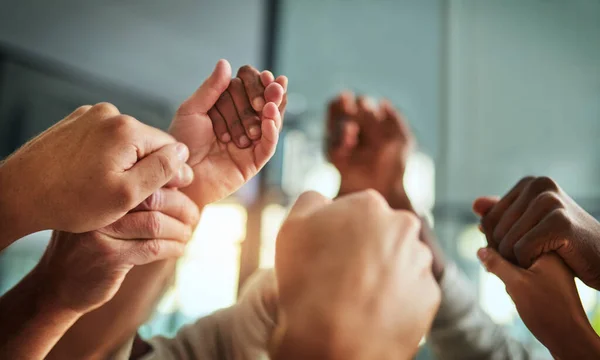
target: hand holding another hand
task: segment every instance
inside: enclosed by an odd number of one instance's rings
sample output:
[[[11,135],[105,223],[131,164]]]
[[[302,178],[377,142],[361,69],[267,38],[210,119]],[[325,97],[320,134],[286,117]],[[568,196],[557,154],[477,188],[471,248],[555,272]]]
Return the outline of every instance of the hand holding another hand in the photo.
[[[488,271],[497,275],[506,286],[506,290],[513,300],[520,316],[524,323],[540,342],[545,345],[557,359],[597,359],[600,355],[600,340],[591,326],[581,303],[577,290],[572,272],[558,256],[554,253],[542,255],[529,269],[522,269],[512,264],[500,256],[494,249],[485,248],[478,251],[478,256]]]
[[[101,228],[119,219],[162,186],[185,186],[192,181],[193,173],[185,163],[189,155],[187,147],[177,142],[169,135],[122,114],[112,104],[102,103],[94,106],[83,106],[26,144],[6,160],[0,168],[0,228],[10,242],[29,233],[45,229],[54,229],[71,232],[85,232]]]
[[[378,193],[370,190],[343,197],[333,202],[315,193],[305,193],[298,200],[281,228],[277,241],[276,272],[279,289],[279,324],[272,354],[274,358],[399,359],[409,359],[416,351],[420,340],[430,326],[440,301],[440,291],[431,272],[432,253],[418,238],[420,224],[417,218],[406,212],[392,210]]]
[[[260,170],[274,154],[282,124],[282,112],[285,106],[285,87],[287,87],[287,78],[281,77],[274,81],[269,71],[261,73],[248,66],[242,67],[235,79],[231,80],[231,67],[227,61],[221,60],[217,64],[213,72],[190,98],[181,104],[171,124],[169,132],[179,141],[187,145],[190,150],[190,157],[188,163],[195,173],[195,181],[183,190],[197,205],[201,207],[229,196],[257,174]]]
[[[481,226],[487,237],[489,245],[507,259],[527,269],[542,255],[551,252],[556,252],[581,280],[590,286],[600,290],[600,223],[578,205],[551,179],[544,177],[527,177],[522,180],[500,200],[485,197],[475,200],[474,211],[482,216]]]
[[[95,231],[78,234],[55,231],[46,252],[33,272],[43,279],[43,283],[53,303],[79,313],[86,313],[100,306],[112,298],[119,288],[129,270],[136,265],[142,265],[169,258],[176,258],[182,255],[200,216],[197,206],[181,192],[173,189],[160,189],[134,209],[114,223]]]

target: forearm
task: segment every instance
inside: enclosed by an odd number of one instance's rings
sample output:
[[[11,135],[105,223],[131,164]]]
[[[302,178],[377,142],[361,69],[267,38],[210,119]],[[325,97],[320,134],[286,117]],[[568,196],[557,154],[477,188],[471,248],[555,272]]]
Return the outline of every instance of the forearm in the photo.
[[[122,345],[136,334],[138,327],[148,320],[161,297],[170,284],[175,270],[176,259],[155,262],[147,265],[134,267],[128,274],[116,295],[108,302],[102,306],[82,316],[67,332],[49,354],[48,359],[84,358],[89,359],[105,359],[116,349]]]
[[[559,337],[561,340],[554,343],[543,343],[557,360],[580,359],[584,360],[589,359],[600,359],[600,339],[591,326],[587,319],[583,319],[584,323],[575,325],[575,328],[569,327],[566,323],[564,328],[559,329],[565,333]]]
[[[44,288],[45,280],[34,269],[22,281],[0,298],[0,340],[0,359],[44,359],[51,349],[75,321],[79,318],[80,314],[72,310],[60,307],[58,304],[54,303],[52,294]]]

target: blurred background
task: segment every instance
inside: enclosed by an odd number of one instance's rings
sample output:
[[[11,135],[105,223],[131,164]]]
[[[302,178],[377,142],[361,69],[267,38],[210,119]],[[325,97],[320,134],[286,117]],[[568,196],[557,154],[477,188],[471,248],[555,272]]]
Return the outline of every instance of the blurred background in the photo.
[[[202,221],[178,270],[176,285],[168,292],[152,320],[142,327],[142,335],[173,334],[179,326],[234,302],[240,286],[256,268],[272,266],[276,232],[291,202],[304,190],[313,189],[334,197],[340,178],[322,154],[326,102],[343,89],[389,99],[405,113],[419,141],[419,152],[412,158],[406,181],[412,199],[432,220],[445,252],[471,277],[485,311],[543,357],[547,355],[522,324],[501,283],[481,270],[474,253],[484,242],[470,209],[473,198],[485,194],[502,194],[524,175],[549,175],[593,215],[600,215],[600,0],[220,0],[138,1],[4,0],[0,3],[0,159],[83,103],[112,102],[121,110],[151,125],[166,129],[178,104],[202,82],[219,58],[229,59],[234,69],[246,63],[290,77],[289,103],[278,151],[261,176],[229,199],[206,209]],[[5,292],[37,262],[50,235],[46,232],[32,235],[0,254],[0,291]],[[600,330],[600,309],[597,292],[580,285],[581,297],[596,328]],[[431,358],[425,345],[419,359]]]

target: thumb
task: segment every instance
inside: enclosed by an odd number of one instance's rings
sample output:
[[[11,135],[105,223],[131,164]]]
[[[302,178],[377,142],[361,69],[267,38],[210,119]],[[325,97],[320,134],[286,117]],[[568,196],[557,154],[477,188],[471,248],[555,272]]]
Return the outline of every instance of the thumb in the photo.
[[[480,197],[475,200],[473,204],[473,209],[474,213],[481,217],[485,216],[495,205],[499,202],[500,198],[495,196],[486,196],[484,197]]]
[[[133,202],[137,205],[166,184],[172,179],[179,174],[180,170],[185,164],[189,156],[189,150],[183,143],[175,143],[164,146],[156,151],[151,153],[140,160],[130,169],[125,174],[125,180],[128,184],[132,184],[130,188],[135,189],[133,193]]]
[[[491,248],[487,247],[486,248],[482,248],[476,253],[479,259],[488,272],[492,273],[495,275],[508,287],[516,281],[521,275],[522,270],[509,262],[501,256],[498,252]]]
[[[231,79],[231,66],[227,60],[221,59],[217,63],[212,73],[188,99],[182,103],[178,111],[178,114],[183,115],[197,113],[206,114],[214,106],[221,95],[227,88],[229,86]]]

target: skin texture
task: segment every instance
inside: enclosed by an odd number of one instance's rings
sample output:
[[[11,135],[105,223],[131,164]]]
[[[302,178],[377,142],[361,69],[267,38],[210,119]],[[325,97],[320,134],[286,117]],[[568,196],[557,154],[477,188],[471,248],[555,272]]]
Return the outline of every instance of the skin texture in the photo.
[[[111,299],[119,288],[128,272],[136,265],[142,265],[181,255],[190,236],[192,227],[199,217],[198,208],[186,197],[177,191],[164,189],[165,203],[183,203],[179,212],[163,207],[160,212],[154,209],[156,203],[151,198],[128,213],[116,222],[98,230],[78,234],[55,231],[48,247],[39,263],[26,278],[0,299],[0,308],[3,320],[0,325],[0,358],[29,359],[44,358],[60,337],[79,317],[101,306]]]
[[[260,121],[261,128],[274,135],[271,139],[276,141],[281,124],[280,110],[285,110],[287,78],[280,75],[276,80],[269,71],[259,72],[246,64],[237,73],[246,73],[244,84],[250,84],[242,88],[231,85],[229,63],[220,60],[213,72],[192,96],[181,105],[171,124],[171,132],[174,137],[188,145],[190,152],[190,162],[197,177],[193,183],[183,189],[183,193],[188,194],[201,210],[208,202],[220,200],[230,195],[258,172],[259,168],[269,159],[277,144],[265,139],[261,129],[261,137],[244,149],[237,148],[234,142],[224,143],[218,140],[219,118],[208,116],[217,109],[217,103],[224,92],[229,92],[232,99],[247,98],[246,103],[256,101],[249,89],[262,89],[264,96],[262,111],[246,108],[240,109],[231,101],[226,109],[228,114],[238,112],[239,119],[253,110]],[[137,328],[147,320],[173,276],[176,258],[135,267],[130,271],[120,289],[110,302],[81,318],[66,334],[49,356],[52,359],[77,358],[104,359],[135,334]],[[149,350],[143,341],[138,341],[140,356]],[[260,158],[261,163],[257,165],[256,153],[267,157]],[[255,79],[247,78],[250,73]]]
[[[409,212],[392,210],[377,192],[371,190],[342,197],[334,202],[312,192],[303,194],[294,205],[277,238],[276,271],[279,293],[279,318],[270,353],[273,359],[303,359],[308,358],[331,359],[409,359],[415,354],[420,340],[430,326],[440,301],[440,291],[431,272],[432,253],[418,238],[420,221]]]
[[[341,174],[341,184],[338,196],[372,188],[382,194],[392,208],[415,212],[404,186],[404,177],[407,161],[416,144],[415,138],[402,114],[385,100],[376,106],[368,99],[363,97],[355,97],[351,92],[343,92],[329,103],[327,115],[327,140],[326,149],[328,158]],[[440,279],[443,273],[445,261],[433,233],[423,221],[420,239],[428,245],[434,254],[433,269],[436,279]]]
[[[11,190],[0,193],[0,250],[24,235],[46,229],[53,229],[72,232],[85,232],[101,228],[116,221],[163,185],[180,186],[191,181],[193,173],[185,163],[189,153],[185,145],[179,144],[169,135],[146,125],[129,116],[121,114],[116,107],[105,102],[92,106],[83,106],[26,144],[9,157],[0,167],[0,188]]]
[[[482,216],[481,226],[487,237],[489,245],[510,261],[527,269],[543,254],[554,252],[564,261],[583,282],[596,289],[600,289],[600,224],[577,204],[551,179],[544,177],[525,177],[501,199],[486,197],[477,199],[474,204],[474,211]]]
[[[574,280],[573,273],[560,257],[553,253],[543,255],[528,269],[519,268],[500,256],[496,251],[490,248],[485,248],[478,251],[478,256],[488,271],[497,275],[506,286],[506,290],[513,300],[519,314],[526,325],[539,341],[548,348],[555,358],[562,359],[596,359],[600,357],[600,340],[592,328],[588,320],[579,298]]]

